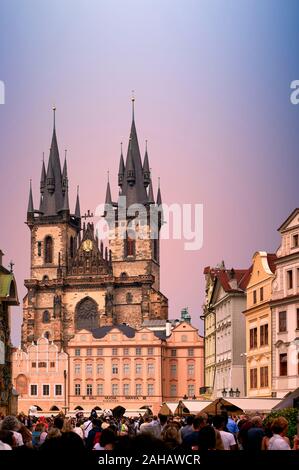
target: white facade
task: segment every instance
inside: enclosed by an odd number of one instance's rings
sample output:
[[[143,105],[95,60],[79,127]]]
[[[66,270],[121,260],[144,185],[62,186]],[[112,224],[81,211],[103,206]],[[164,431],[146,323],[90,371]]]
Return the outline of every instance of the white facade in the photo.
[[[228,290],[223,288],[218,278],[217,280],[212,301],[215,313],[216,325],[216,355],[215,378],[213,394],[214,397],[222,397],[222,392],[225,388],[227,392],[231,389],[240,391],[240,397],[245,395],[245,353],[246,348],[245,319],[243,313],[246,307],[246,299],[244,291],[237,287],[235,278],[232,280]]]
[[[276,274],[276,278],[273,282],[272,287],[272,300],[271,304],[272,318],[272,339],[273,343],[272,358],[273,369],[272,374],[272,390],[277,392],[277,396],[283,396],[287,393],[299,387],[299,369],[298,365],[299,351],[299,209],[296,209],[289,217],[279,230],[282,236],[281,245],[277,251]]]

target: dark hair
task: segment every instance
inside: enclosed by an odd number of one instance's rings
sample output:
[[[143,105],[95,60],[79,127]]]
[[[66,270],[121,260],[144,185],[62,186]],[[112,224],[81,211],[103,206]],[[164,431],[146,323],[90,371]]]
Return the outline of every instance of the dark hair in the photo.
[[[198,429],[203,422],[204,424],[206,420],[205,419],[203,416],[196,416],[193,421],[193,427],[196,429]]]
[[[225,417],[222,415],[215,415],[213,418],[213,426],[217,429],[218,429],[223,426],[225,426]]]
[[[13,447],[14,443],[13,434],[13,432],[8,430],[0,430],[0,441]]]
[[[96,418],[92,420],[92,422],[93,426],[98,427],[100,428],[102,423],[100,419]]]
[[[193,424],[194,420],[194,415],[189,415],[188,417],[187,415],[186,421],[186,425],[190,425],[189,426]]]
[[[62,418],[58,416],[56,418],[55,416],[54,423],[53,422],[54,426],[54,427],[59,428],[57,429],[62,430],[64,422],[63,418]]]
[[[115,434],[111,428],[107,428],[102,431],[100,438],[100,443],[101,447],[105,447],[105,445],[109,444],[113,444],[114,446],[116,439]]]
[[[216,445],[216,434],[214,429],[209,425],[204,427],[199,431],[198,439],[199,447],[199,451],[204,451],[208,450],[215,449]]]

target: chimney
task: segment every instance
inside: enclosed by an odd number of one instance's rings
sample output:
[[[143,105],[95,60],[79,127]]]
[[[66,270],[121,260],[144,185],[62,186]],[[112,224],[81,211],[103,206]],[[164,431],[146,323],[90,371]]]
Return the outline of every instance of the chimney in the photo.
[[[169,337],[171,334],[171,322],[168,320],[166,320],[166,337]]]

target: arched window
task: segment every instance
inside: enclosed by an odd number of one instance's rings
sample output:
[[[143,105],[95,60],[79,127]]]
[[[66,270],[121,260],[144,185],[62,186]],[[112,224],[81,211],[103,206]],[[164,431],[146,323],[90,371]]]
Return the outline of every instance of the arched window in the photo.
[[[45,338],[49,340],[50,338],[50,332],[48,331],[46,331],[44,335]]]
[[[131,292],[128,292],[126,295],[126,299],[127,303],[132,303],[133,299],[133,296]]]
[[[50,321],[50,314],[48,310],[46,310],[43,312],[42,321],[44,323],[49,323]]]
[[[128,234],[126,239],[125,248],[125,255],[128,256],[135,256],[135,238],[134,238]]]
[[[45,282],[49,280],[49,279],[48,275],[44,275],[43,277],[43,281]]]
[[[76,331],[84,329],[91,331],[99,326],[98,308],[97,304],[91,297],[86,297],[78,303],[76,307],[75,318],[75,327]]]
[[[127,273],[126,272],[122,272],[120,276],[120,277],[124,279],[128,277]]]
[[[50,409],[50,411],[59,411],[59,408],[57,406],[53,405]]]
[[[51,236],[47,236],[45,239],[45,263],[52,263],[53,261],[53,241]]]

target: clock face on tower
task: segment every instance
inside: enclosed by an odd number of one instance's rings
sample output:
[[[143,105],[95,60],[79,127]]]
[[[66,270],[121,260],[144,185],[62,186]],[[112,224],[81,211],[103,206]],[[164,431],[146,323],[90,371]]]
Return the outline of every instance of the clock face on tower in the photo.
[[[92,250],[93,246],[93,244],[92,240],[88,239],[87,239],[83,242],[82,246],[84,251],[88,252]]]

